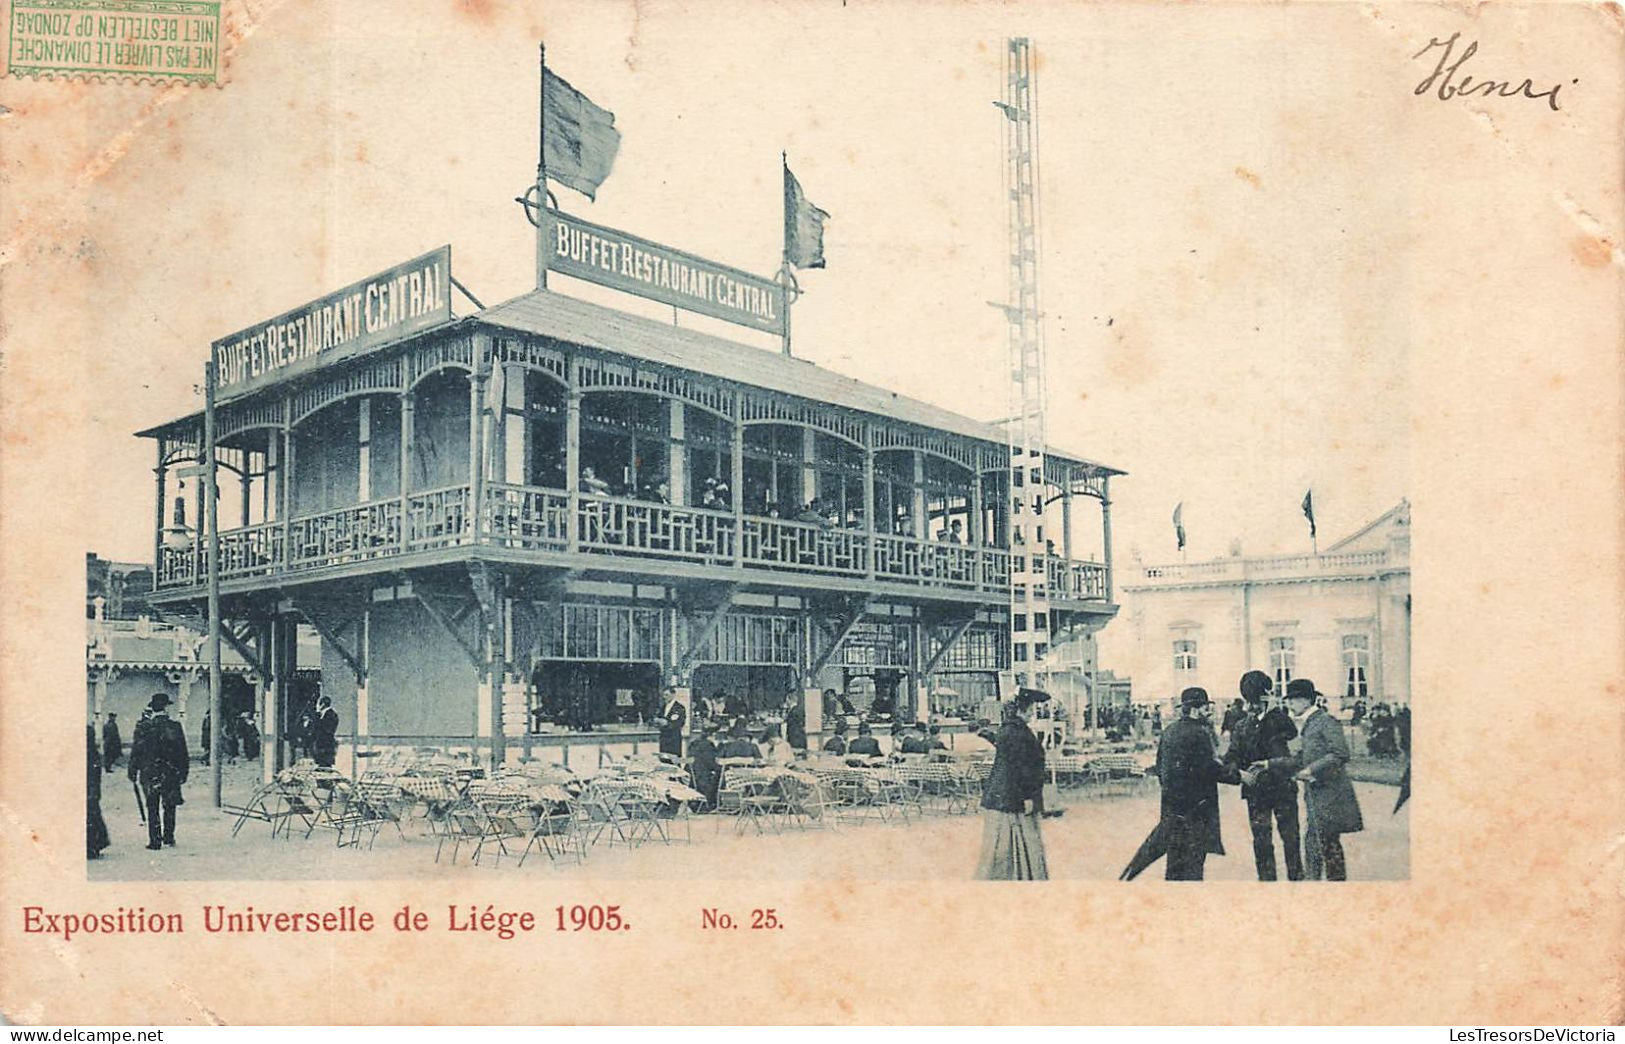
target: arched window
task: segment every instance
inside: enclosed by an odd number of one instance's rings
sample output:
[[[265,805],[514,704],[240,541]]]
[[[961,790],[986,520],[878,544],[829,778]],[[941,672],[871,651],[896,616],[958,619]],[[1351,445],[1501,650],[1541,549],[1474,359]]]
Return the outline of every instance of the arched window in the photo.
[[[669,405],[666,399],[644,394],[624,392],[596,392],[583,396],[581,419],[581,463],[583,479],[590,467],[596,480],[606,484],[613,495],[629,497],[652,497],[659,487],[669,482]]]
[[[745,427],[743,438],[743,460],[744,508],[747,513],[794,518],[807,505],[803,482],[804,430],[796,426],[777,424],[752,424]]]

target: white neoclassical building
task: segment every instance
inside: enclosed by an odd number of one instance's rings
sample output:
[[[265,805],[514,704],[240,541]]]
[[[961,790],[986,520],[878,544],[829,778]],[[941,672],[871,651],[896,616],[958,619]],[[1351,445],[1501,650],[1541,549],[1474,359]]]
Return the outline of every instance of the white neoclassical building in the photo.
[[[1269,672],[1279,692],[1291,678],[1309,677],[1328,698],[1334,712],[1362,698],[1368,702],[1409,703],[1410,659],[1409,502],[1403,502],[1320,553],[1264,557],[1230,557],[1200,562],[1132,567],[1124,571],[1121,612],[1109,653],[1116,673],[1130,675],[1135,702],[1170,704],[1186,686],[1201,685],[1221,704],[1235,698],[1240,675],[1251,668]]]

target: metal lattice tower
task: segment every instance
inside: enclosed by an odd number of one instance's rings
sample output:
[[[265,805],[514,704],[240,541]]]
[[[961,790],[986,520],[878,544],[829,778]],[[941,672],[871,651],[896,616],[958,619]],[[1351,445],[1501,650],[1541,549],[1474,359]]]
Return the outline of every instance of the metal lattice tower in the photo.
[[[1013,558],[1011,571],[1012,663],[1019,685],[1041,686],[1049,637],[1044,503],[1045,403],[1044,343],[1039,296],[1039,202],[1035,75],[1030,41],[1026,38],[1009,38],[1004,52],[1005,92],[1000,109],[1005,114],[1006,187],[1009,222],[1009,297],[1004,309],[1009,325],[1009,419],[1007,429],[1010,455],[1009,514]]]

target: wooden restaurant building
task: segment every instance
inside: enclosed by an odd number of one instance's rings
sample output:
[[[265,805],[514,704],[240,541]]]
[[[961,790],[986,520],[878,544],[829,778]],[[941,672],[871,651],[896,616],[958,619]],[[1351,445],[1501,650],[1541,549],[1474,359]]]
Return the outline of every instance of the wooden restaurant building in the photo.
[[[450,248],[444,248],[215,345],[220,588],[225,640],[253,665],[268,769],[281,762],[297,624],[308,624],[322,635],[321,691],[332,698],[351,751],[399,745],[472,748],[497,760],[526,755],[568,760],[570,747],[651,743],[665,685],[689,701],[724,693],[764,711],[800,694],[811,735],[829,728],[826,688],[910,720],[973,715],[1010,687],[1012,562],[1042,555],[1050,617],[1021,623],[1063,636],[1092,633],[1113,616],[1108,466],[1055,451],[1043,460],[1041,489],[1010,490],[1011,454],[1004,430],[773,352],[543,290],[457,318],[451,312]],[[205,453],[204,415],[197,413],[139,433],[156,443],[155,605],[194,612],[206,600],[206,540],[175,513]],[[1041,494],[1061,526],[1037,547],[1011,546],[1009,512]],[[1083,526],[1099,524],[1097,561],[1073,553]]]

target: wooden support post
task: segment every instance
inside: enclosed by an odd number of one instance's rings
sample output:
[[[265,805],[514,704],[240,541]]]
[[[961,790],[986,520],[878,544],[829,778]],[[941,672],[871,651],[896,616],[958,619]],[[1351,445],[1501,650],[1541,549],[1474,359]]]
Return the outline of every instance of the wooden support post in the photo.
[[[685,404],[680,400],[674,399],[669,402],[668,419],[668,448],[667,475],[669,499],[673,505],[685,505],[689,500],[687,488]]]
[[[408,390],[400,395],[400,492],[404,503],[411,490],[412,467],[415,450],[415,392]]]
[[[744,551],[744,520],[745,498],[743,468],[743,394],[736,389],[733,402],[734,407],[731,444],[730,448],[731,454],[730,486],[735,524],[735,565],[742,563]]]
[[[1101,480],[1101,504],[1104,576],[1105,600],[1111,603],[1114,599],[1114,590],[1111,515],[1111,502],[1109,492],[1109,476],[1103,476]]]
[[[489,334],[476,332],[473,336],[473,369],[470,375],[470,501],[468,508],[472,542],[477,543],[483,539],[485,469],[484,403],[491,356],[491,339]]]
[[[570,368],[571,382],[566,393],[566,433],[565,487],[569,494],[566,521],[568,551],[573,553],[579,550],[581,536],[580,532],[579,513],[577,507],[580,485],[581,416],[582,394],[576,385],[574,365]]]
[[[157,459],[155,469],[156,485],[153,573],[155,588],[161,577],[163,538],[165,518],[167,469],[165,465],[166,440],[160,436],[157,440]]]
[[[817,676],[830,661],[864,616],[873,600],[873,595],[864,595],[849,603],[846,611],[829,646],[818,655],[809,657],[807,672],[808,686],[815,684]]]

